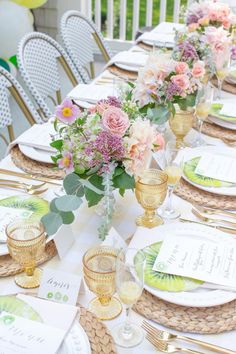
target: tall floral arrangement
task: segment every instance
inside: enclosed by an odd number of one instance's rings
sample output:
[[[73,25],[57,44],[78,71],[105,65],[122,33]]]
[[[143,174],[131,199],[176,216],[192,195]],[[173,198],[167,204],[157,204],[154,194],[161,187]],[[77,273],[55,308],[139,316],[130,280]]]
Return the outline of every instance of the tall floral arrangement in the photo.
[[[206,0],[201,0],[194,3],[188,7],[186,14],[186,24],[188,25],[189,31],[193,31],[197,30],[199,31],[203,31],[205,27],[210,26],[219,27],[223,26],[225,30],[230,30],[231,26],[236,23],[236,17],[232,12],[229,5],[225,3],[219,2],[215,0],[211,0],[205,1]]]
[[[163,147],[164,142],[162,137],[151,124],[149,120],[142,118],[136,105],[128,100],[123,102],[115,97],[111,97],[100,101],[90,109],[81,111],[71,99],[66,99],[56,110],[55,128],[59,136],[51,145],[59,152],[53,157],[53,161],[67,173],[63,183],[66,195],[54,199],[51,204],[51,212],[44,217],[43,221],[49,234],[53,234],[62,223],[70,223],[74,219],[72,211],[78,208],[82,202],[82,196],[86,199],[89,207],[96,205],[103,199],[105,208],[103,223],[99,229],[99,235],[103,240],[106,236],[114,208],[112,194],[113,190],[117,188],[122,197],[127,189],[134,189],[136,179],[149,164],[153,152]]]
[[[175,113],[175,108],[178,107],[182,110],[186,110],[190,107],[194,106],[198,89],[201,87],[201,80],[205,73],[204,62],[197,60],[191,67],[187,62],[174,60],[169,53],[160,53],[157,55],[151,55],[148,60],[146,66],[139,71],[138,78],[133,93],[134,99],[138,104],[141,111],[146,113],[149,118],[159,124],[164,123],[170,116],[170,115]]]

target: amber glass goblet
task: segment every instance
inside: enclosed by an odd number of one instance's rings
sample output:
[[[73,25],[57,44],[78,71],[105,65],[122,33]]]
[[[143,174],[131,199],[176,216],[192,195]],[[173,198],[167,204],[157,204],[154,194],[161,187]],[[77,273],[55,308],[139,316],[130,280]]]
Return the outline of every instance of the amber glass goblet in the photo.
[[[41,256],[45,249],[45,230],[43,224],[39,221],[29,221],[24,219],[20,219],[13,222],[8,225],[6,229],[7,239],[7,244],[9,252],[12,258],[17,262],[24,268],[25,272],[16,276],[15,279],[16,284],[23,288],[35,288],[39,286],[41,278],[42,271],[38,268],[36,268],[37,261]]]
[[[122,310],[122,306],[119,300],[113,296],[116,290],[115,281],[116,268],[117,250],[111,247],[107,246],[98,246],[90,249],[86,252],[83,258],[83,266],[84,278],[87,285],[90,290],[98,296],[90,302],[89,308],[91,312],[95,313],[98,318],[102,320],[108,320],[112,319],[116,317],[120,314]]]
[[[142,215],[136,218],[136,225],[151,228],[163,224],[162,218],[156,214],[156,209],[164,202],[167,192],[167,182],[168,178],[165,173],[157,169],[146,169],[136,182],[135,189],[135,193],[138,203],[143,207],[145,211],[144,215]]]

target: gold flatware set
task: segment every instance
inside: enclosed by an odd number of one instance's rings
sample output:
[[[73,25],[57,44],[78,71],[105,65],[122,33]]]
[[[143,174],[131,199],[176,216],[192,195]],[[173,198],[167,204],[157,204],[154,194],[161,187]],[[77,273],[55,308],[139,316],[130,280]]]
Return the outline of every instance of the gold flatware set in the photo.
[[[218,353],[225,354],[236,354],[236,352],[222,347],[218,346],[202,341],[192,338],[185,336],[173,334],[166,331],[160,330],[151,325],[147,321],[143,321],[142,328],[147,332],[146,337],[148,341],[154,345],[157,350],[162,352],[167,353],[183,352],[195,354],[201,354],[201,352],[197,351],[187,348],[173,345],[168,343],[175,340],[179,340],[195,344],[205,349],[213,351]]]
[[[43,193],[47,191],[49,189],[47,188],[41,189],[46,186],[45,185],[46,183],[44,182],[40,184],[35,185],[33,184],[28,184],[23,182],[15,181],[17,180],[12,180],[0,179],[0,188],[2,188],[17,189],[22,190],[31,195],[38,195]]]

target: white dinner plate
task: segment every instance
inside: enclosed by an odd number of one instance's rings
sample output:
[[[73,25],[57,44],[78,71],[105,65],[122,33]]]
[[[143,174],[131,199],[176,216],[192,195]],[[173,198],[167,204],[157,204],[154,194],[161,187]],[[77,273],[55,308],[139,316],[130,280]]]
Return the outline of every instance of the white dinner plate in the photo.
[[[51,157],[53,154],[54,153],[44,150],[43,150],[33,147],[20,144],[18,145],[21,152],[26,156],[36,161],[46,163],[50,163],[52,164],[53,162],[51,158]]]
[[[223,155],[227,156],[236,157],[235,150],[235,149],[227,147],[221,148],[223,147],[211,146],[202,146],[204,147],[192,148],[194,149],[188,148],[186,149],[184,153],[184,162],[186,162],[194,158],[199,157],[204,153],[213,153],[219,155]],[[196,187],[202,190],[204,190],[208,192],[221,195],[236,196],[236,186],[228,187],[210,187],[205,186],[195,183],[188,178],[183,174],[182,176],[187,182]]]
[[[212,116],[208,116],[208,118],[209,120],[217,125],[221,126],[222,127],[228,128],[232,130],[236,130],[236,122],[234,123],[220,119]]]
[[[90,344],[87,336],[84,330],[77,320],[66,337],[61,346],[58,352],[58,354],[91,354]]]
[[[156,242],[163,241],[166,236],[171,233],[172,235],[179,236],[185,235],[212,239],[218,237],[222,239],[231,237],[220,231],[213,228],[201,225],[197,225],[192,223],[184,223],[178,222],[176,223],[166,224],[152,229],[142,228],[139,227],[135,233],[129,245],[130,248],[142,249]],[[174,292],[163,291],[149,286],[145,284],[144,288],[153,295],[164,300],[178,305],[192,307],[208,307],[221,305],[227,303],[236,299],[236,292],[203,288],[203,287],[190,291]]]
[[[174,45],[175,44],[169,43],[164,43],[156,41],[154,41],[144,40],[146,39],[142,40],[142,43],[146,44],[150,46],[154,46],[154,45],[158,47],[158,48],[162,48],[173,49]]]
[[[117,67],[127,71],[137,72],[143,67],[141,66],[135,66],[135,63],[133,66],[117,63],[115,63],[115,67],[116,65]]]

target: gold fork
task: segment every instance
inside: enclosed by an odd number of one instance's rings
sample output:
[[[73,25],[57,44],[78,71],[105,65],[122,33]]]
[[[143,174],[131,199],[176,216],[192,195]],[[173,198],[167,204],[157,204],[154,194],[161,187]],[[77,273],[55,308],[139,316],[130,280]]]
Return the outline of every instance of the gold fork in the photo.
[[[146,330],[149,334],[149,335],[154,336],[158,340],[165,341],[169,341],[177,339],[183,340],[184,341],[193,343],[201,346],[204,348],[223,354],[235,354],[235,352],[212,344],[208,343],[195,339],[184,336],[178,335],[173,334],[166,331],[163,331],[156,328],[151,325],[146,321],[143,321],[142,326],[142,328]]]
[[[23,184],[17,182],[15,183],[4,183],[0,182],[0,188],[10,188],[22,190],[26,192],[31,195],[38,195],[43,193],[47,191],[48,189],[49,188],[41,189],[35,188],[35,186],[33,185],[28,185],[23,183]]]
[[[44,186],[45,186],[46,182],[45,182],[38,184],[28,184],[24,182],[14,180],[0,179],[0,183],[12,184],[16,184],[20,186],[30,187],[31,190],[34,190],[39,189]]]
[[[204,354],[201,352],[197,351],[186,348],[180,347],[176,347],[163,341],[157,340],[153,335],[147,334],[146,336],[147,340],[155,346],[157,350],[165,353],[169,353],[184,352],[191,354]]]
[[[198,210],[200,212],[205,213],[211,215],[217,215],[219,214],[224,215],[230,217],[236,218],[236,213],[234,213],[229,211],[217,209],[214,209],[197,205],[194,204],[194,208]]]
[[[193,209],[191,210],[194,215],[201,220],[210,224],[215,223],[219,223],[219,222],[232,227],[236,227],[236,223],[226,220],[221,219],[217,219],[206,217],[200,214],[197,210]]]

